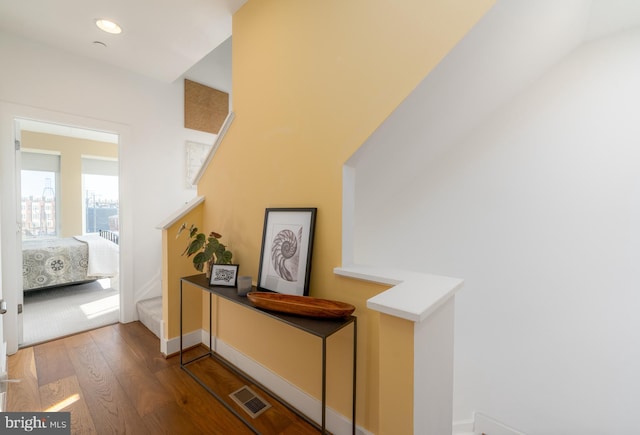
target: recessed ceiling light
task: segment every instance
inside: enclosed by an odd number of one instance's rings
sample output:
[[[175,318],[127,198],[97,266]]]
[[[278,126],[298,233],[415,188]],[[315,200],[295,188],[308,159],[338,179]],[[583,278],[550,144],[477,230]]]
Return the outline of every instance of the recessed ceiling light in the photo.
[[[105,19],[96,19],[95,22],[97,27],[106,32],[112,34],[120,34],[122,31],[121,27],[116,23],[112,21]]]

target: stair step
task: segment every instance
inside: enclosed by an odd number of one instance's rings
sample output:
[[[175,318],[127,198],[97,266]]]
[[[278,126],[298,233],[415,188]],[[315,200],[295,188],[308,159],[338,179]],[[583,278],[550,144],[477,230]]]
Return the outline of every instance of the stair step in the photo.
[[[152,298],[139,301],[136,305],[139,319],[145,326],[159,338],[161,334],[162,308],[162,296]]]

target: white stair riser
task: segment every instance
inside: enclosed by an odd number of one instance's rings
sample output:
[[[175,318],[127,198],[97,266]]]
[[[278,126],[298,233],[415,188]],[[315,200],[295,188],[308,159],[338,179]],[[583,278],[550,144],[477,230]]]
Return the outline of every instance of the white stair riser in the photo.
[[[159,338],[160,338],[161,334],[162,308],[162,297],[157,297],[140,301],[136,304],[139,319],[145,326]]]

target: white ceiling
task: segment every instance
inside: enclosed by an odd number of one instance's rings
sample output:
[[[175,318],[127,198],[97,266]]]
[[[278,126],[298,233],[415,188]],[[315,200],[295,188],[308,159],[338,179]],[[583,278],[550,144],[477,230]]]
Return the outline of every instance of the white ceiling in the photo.
[[[0,4],[0,30],[79,55],[91,58],[166,82],[172,82],[224,41],[231,36],[231,15],[244,4],[246,0],[106,0],[101,1],[83,0],[3,0]],[[110,35],[98,29],[93,21],[98,18],[106,18],[118,22],[124,30],[121,35]],[[94,43],[94,41],[103,42],[107,47]]]
[[[166,82],[172,82],[205,56],[231,35],[231,15],[248,0],[105,0],[101,1],[79,0],[1,0],[0,5],[0,30],[83,56],[95,59]],[[574,7],[580,11],[586,4],[590,4],[590,12],[584,35],[585,39],[595,39],[601,36],[640,25],[640,0],[535,0],[545,2],[558,2],[563,8]],[[99,30],[94,24],[95,18],[107,18],[117,21],[123,28],[122,35],[109,35]],[[94,44],[94,40],[102,42],[108,47]]]

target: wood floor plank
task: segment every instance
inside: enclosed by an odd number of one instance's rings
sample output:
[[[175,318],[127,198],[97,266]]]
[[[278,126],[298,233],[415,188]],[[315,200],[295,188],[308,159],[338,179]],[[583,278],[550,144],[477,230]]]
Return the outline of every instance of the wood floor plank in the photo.
[[[113,325],[20,350],[9,358],[9,377],[23,379],[19,384],[10,384],[7,405],[8,411],[43,411],[57,405],[71,412],[72,434],[107,434],[124,433],[140,435],[161,433],[172,434],[222,434],[245,435],[253,432],[222,405],[179,366],[179,356],[164,359],[159,350],[159,340],[154,336],[150,336],[139,322],[123,325]],[[301,435],[318,433],[317,429],[277,402],[267,394],[209,358],[205,358],[194,367],[204,379],[221,388],[220,395],[227,394],[247,384],[274,406],[254,420],[256,428],[264,434]],[[195,357],[207,351],[203,346],[185,352],[185,360]],[[60,405],[63,400],[77,397],[77,401]]]
[[[68,350],[74,347],[79,347],[87,345],[93,345],[94,343],[91,337],[89,332],[83,332],[78,334],[77,334],[63,338],[62,341],[67,349]]]
[[[204,426],[199,426],[192,416],[186,413],[177,403],[173,402],[164,405],[143,417],[146,424],[150,429],[150,434],[168,434],[193,435],[212,434],[217,432],[212,431],[210,427]],[[238,434],[235,432],[231,432],[225,427],[223,431],[217,433],[224,434]],[[211,419],[213,416],[200,416],[200,420],[206,418]]]
[[[295,422],[299,422],[301,427],[306,427],[308,431],[302,431],[298,434],[314,434],[318,432],[299,416],[269,395],[269,393],[239,377],[232,371],[211,358],[206,358],[189,365],[190,369],[208,386],[222,398],[228,399],[227,403],[255,427],[259,431],[266,434],[278,434],[283,432]],[[227,396],[245,385],[248,386],[269,403],[271,407],[254,419],[242,408]]]
[[[38,382],[39,386],[45,385],[60,379],[75,375],[75,373],[68,357],[67,350],[62,340],[56,340],[36,346],[33,348],[37,371]]]
[[[70,341],[68,345],[69,357],[74,368],[86,402],[98,432],[107,434],[120,433],[145,434],[148,429],[136,411],[132,403],[115,376],[96,345],[93,341],[78,345],[78,341]]]
[[[114,326],[125,341],[129,344],[132,349],[145,363],[148,368],[153,372],[164,369],[173,365],[180,364],[177,358],[166,358],[160,352],[159,340],[155,335],[140,322],[131,322],[126,324],[118,324]]]
[[[20,382],[8,384],[7,393],[7,401],[6,405],[8,411],[41,411],[42,409],[39,395],[37,373],[33,348],[28,348],[8,357],[8,371],[10,379],[16,380],[20,380]]]
[[[103,356],[137,410],[139,416],[144,416],[158,408],[172,401],[171,396],[147,367],[144,358],[140,358],[118,332],[118,328],[103,328],[90,332]]]
[[[242,422],[229,412],[212,396],[205,390],[190,376],[178,366],[173,366],[157,372],[156,376],[172,393],[176,402],[200,429],[204,433],[225,433],[237,435],[249,434],[253,433]]]
[[[42,386],[39,389],[43,410],[51,412],[70,412],[71,426],[71,434],[97,434],[91,415],[84,399],[80,385],[75,375],[67,377],[62,378]]]

